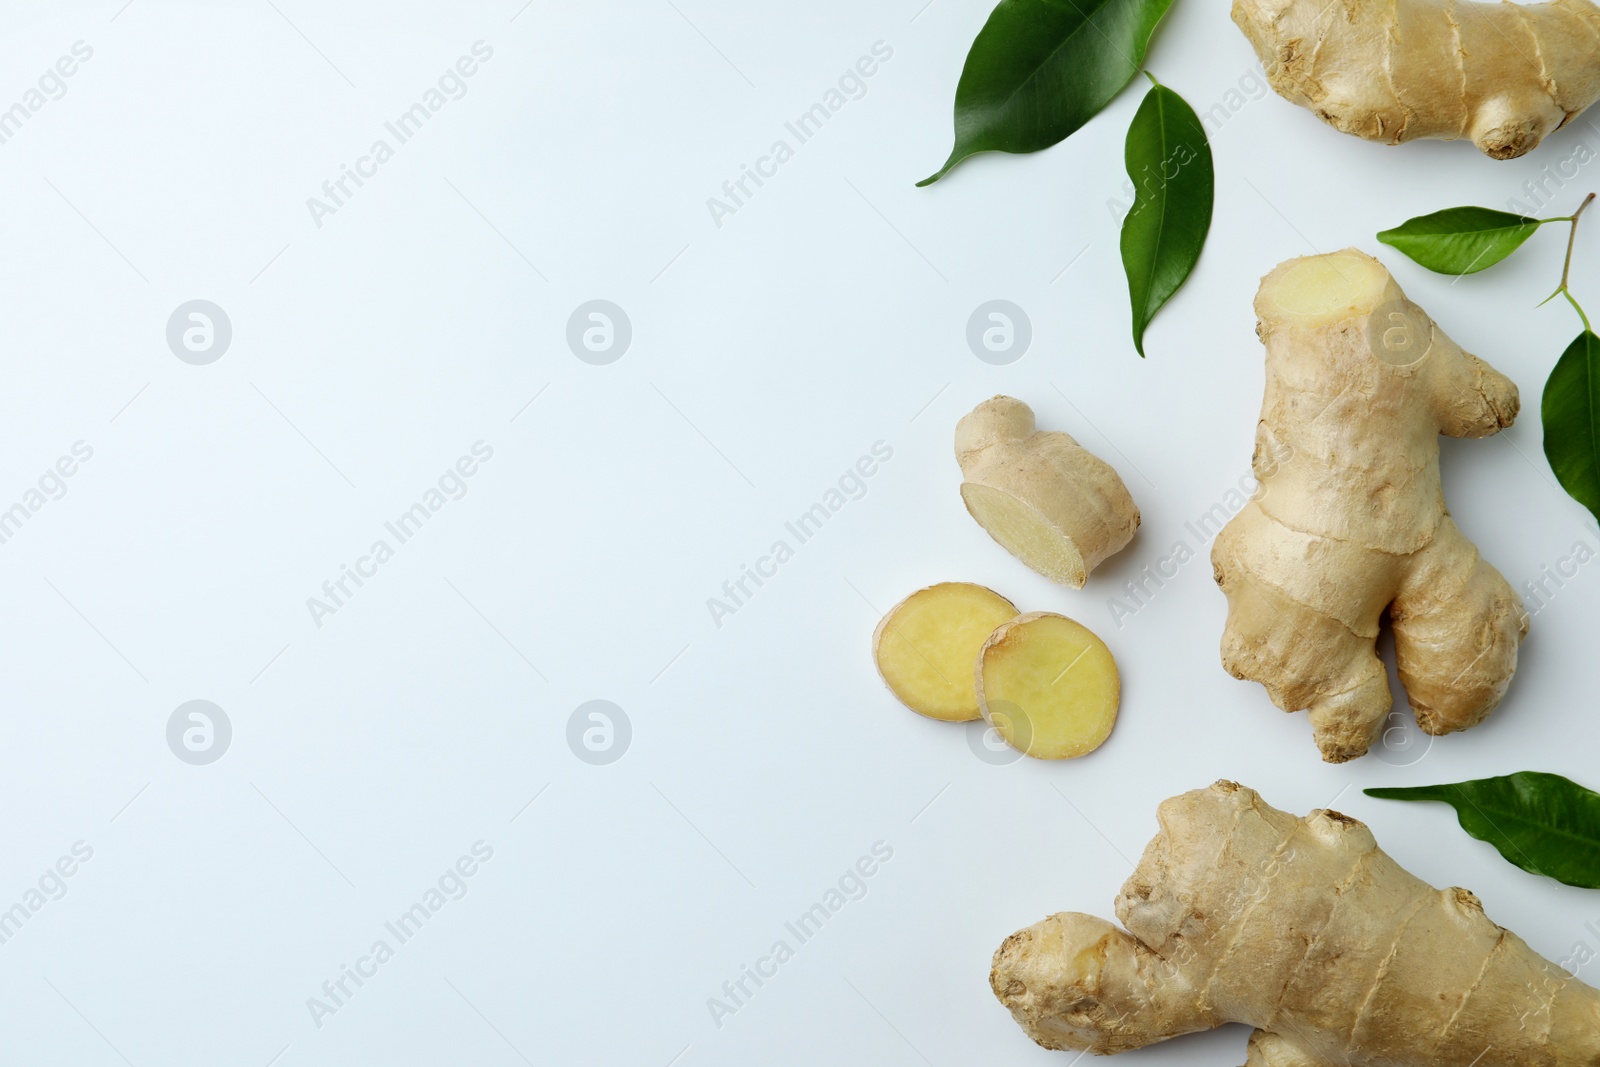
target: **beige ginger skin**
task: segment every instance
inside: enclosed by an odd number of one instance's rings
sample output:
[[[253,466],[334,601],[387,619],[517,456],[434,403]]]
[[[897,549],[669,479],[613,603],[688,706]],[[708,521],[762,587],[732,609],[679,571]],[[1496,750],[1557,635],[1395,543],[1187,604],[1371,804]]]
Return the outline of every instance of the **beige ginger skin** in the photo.
[[[1544,4],[1478,3],[1467,0],[1234,0],[1232,17],[1251,42],[1276,92],[1344,132],[1390,145],[1423,138],[1470,139],[1486,154],[1497,159],[1516,158],[1535,148],[1543,138],[1600,99],[1600,8],[1588,0],[1556,0]]]
[[[1091,570],[1130,542],[1140,522],[1140,513],[1116,471],[1066,433],[1037,431],[1033,411],[1023,401],[998,395],[982,403],[958,422],[954,450],[964,478],[960,491],[969,513],[996,541],[1034,570],[1059,583],[1081,589]]]
[[[1399,677],[1422,729],[1436,736],[1477,725],[1498,705],[1511,681],[1528,618],[1514,590],[1463,535],[1447,512],[1440,483],[1438,435],[1482,438],[1511,425],[1520,404],[1514,383],[1456,345],[1406,296],[1378,261],[1354,250],[1286,261],[1264,278],[1256,299],[1257,331],[1266,349],[1266,387],[1252,464],[1262,489],[1220,532],[1212,548],[1213,571],[1230,605],[1222,645],[1222,664],[1234,676],[1259,682],[1283,711],[1308,709],[1322,758],[1337,763],[1363,755],[1378,738],[1391,706],[1390,681],[1374,646],[1385,611],[1391,619]]]
[[[1030,1037],[1045,1048],[1110,1055],[1231,1022],[1255,1026],[1246,1067],[1600,1067],[1600,992],[1576,979],[1488,918],[1476,896],[1462,889],[1437,890],[1402,869],[1378,847],[1366,825],[1336,812],[1320,810],[1303,819],[1270,807],[1253,791],[1229,781],[1164,801],[1159,810],[1160,830],[1115,902],[1123,929],[1091,915],[1060,913],[1007,937],[994,956],[990,986]]]

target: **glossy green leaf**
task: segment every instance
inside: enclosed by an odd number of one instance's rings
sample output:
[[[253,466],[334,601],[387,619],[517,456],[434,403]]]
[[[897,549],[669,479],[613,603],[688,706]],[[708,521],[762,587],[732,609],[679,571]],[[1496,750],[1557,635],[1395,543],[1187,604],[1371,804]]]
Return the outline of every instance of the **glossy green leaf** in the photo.
[[[1070,135],[1106,106],[1141,68],[1152,32],[1173,0],[1001,0],[971,46],[957,87],[954,112],[955,146],[939,172],[917,184],[932,184],[967,156],[986,151],[1028,153],[1052,146]]]
[[[1562,487],[1593,514],[1600,519],[1600,337],[1585,329],[1569,346],[1558,360],[1545,385],[1541,407],[1545,454]]]
[[[1429,270],[1450,275],[1465,275],[1483,270],[1505,259],[1526,241],[1542,224],[1541,220],[1480,207],[1457,207],[1410,219],[1398,227],[1378,233],[1378,240],[1397,249]]]
[[[1582,888],[1600,888],[1600,795],[1560,775],[1538,772],[1521,772],[1507,776],[1443,785],[1408,788],[1376,788],[1364,790],[1367,795],[1387,799],[1444,802],[1455,808],[1461,826],[1473,837],[1491,844],[1510,862],[1524,870]]]
[[[1201,253],[1212,218],[1214,191],[1213,159],[1203,126],[1193,109],[1173,90],[1155,83],[1141,104],[1128,131],[1125,153],[1126,169],[1135,189],[1135,200],[1121,227],[1121,254],[1129,286],[1134,344],[1141,357],[1144,353],[1144,333],[1153,317],[1189,276]]]

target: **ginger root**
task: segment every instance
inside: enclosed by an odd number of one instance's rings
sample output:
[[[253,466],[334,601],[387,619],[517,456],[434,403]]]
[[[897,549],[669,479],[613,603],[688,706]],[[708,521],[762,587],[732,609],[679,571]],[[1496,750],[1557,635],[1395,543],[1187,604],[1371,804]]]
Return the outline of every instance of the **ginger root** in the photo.
[[[1364,754],[1377,739],[1391,706],[1390,682],[1374,647],[1385,610],[1391,619],[1400,679],[1423,730],[1438,735],[1477,725],[1498,705],[1511,681],[1528,618],[1515,592],[1458,529],[1445,507],[1440,481],[1437,436],[1483,437],[1511,425],[1520,404],[1514,383],[1456,345],[1402,291],[1379,262],[1353,249],[1283,262],[1263,280],[1256,299],[1257,331],[1266,348],[1266,387],[1252,467],[1262,489],[1219,532],[1212,549],[1213,572],[1230,605],[1222,646],[1223,665],[1234,676],[1259,682],[1285,712],[1308,708],[1322,758],[1338,763]]]
[[[955,722],[976,720],[981,716],[974,681],[974,664],[980,650],[995,628],[1019,614],[1011,602],[985,587],[969,583],[949,582],[926,587],[905,598],[885,615],[873,635],[873,656],[880,674],[897,699],[917,713],[939,720]]]
[[[1116,471],[1063,432],[1036,432],[1034,413],[1025,403],[1003,395],[982,403],[958,423],[955,439],[956,454],[964,479],[960,492],[970,514],[995,540],[1032,569],[1058,583],[1081,589],[1093,568],[1129,543],[1141,519],[1137,508]]]
[[[1336,812],[1319,810],[1303,820],[1268,806],[1255,792],[1231,782],[1165,800],[1159,810],[1160,830],[1115,901],[1124,930],[1090,915],[1058,913],[1007,938],[994,956],[990,986],[1030,1037],[1045,1048],[1112,1054],[1234,1021],[1255,1027],[1247,1067],[1594,1067],[1600,1063],[1600,990],[1589,987],[1487,918],[1478,899],[1464,889],[1437,890],[1408,873],[1379,849],[1366,825]]]
[[[1120,681],[1113,657],[1104,642],[1086,627],[1057,613],[1028,613],[1002,624],[989,636],[977,658],[977,699],[984,718],[1007,743],[1028,755],[1042,759],[1080,758],[1100,746],[1108,737],[1116,721],[1120,696]]]
[[[1543,138],[1600,99],[1600,9],[1588,0],[1557,0],[1542,4],[1488,3],[1453,0],[1233,0],[1232,17],[1251,42],[1275,91],[1344,132],[1391,145],[1422,138],[1470,139],[1486,154],[1497,159],[1516,158],[1535,148]]]

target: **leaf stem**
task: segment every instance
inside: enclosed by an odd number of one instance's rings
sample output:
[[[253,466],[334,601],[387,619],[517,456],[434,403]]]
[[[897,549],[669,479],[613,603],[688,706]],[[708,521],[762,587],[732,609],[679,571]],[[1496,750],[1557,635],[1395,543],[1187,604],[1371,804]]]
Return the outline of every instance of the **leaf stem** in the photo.
[[[1592,332],[1590,321],[1582,308],[1572,294],[1569,287],[1570,268],[1573,256],[1578,225],[1580,218],[1591,202],[1596,199],[1596,193],[1590,192],[1573,215],[1564,219],[1552,219],[1546,221],[1570,221],[1571,227],[1560,285],[1551,298],[1557,295],[1563,295],[1578,314],[1583,323],[1586,332]]]

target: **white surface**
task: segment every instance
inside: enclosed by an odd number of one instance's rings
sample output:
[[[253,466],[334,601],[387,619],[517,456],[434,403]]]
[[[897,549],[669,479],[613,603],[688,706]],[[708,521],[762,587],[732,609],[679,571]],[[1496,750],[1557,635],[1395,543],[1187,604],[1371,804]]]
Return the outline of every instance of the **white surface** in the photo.
[[[1409,216],[1464,202],[1498,206],[1600,134],[1585,121],[1525,161],[1493,163],[1465,144],[1384,149],[1341,136],[1259,87],[1215,133],[1217,216],[1202,264],[1133,355],[1112,213],[1135,88],[1067,143],[1037,156],[974,158],[930,190],[913,188],[947,153],[954,82],[989,0],[751,6],[707,0],[442,4],[9,4],[0,19],[4,106],[81,39],[94,55],[0,152],[6,340],[0,406],[0,508],[81,439],[95,454],[0,551],[6,713],[0,717],[0,908],[81,840],[94,854],[0,951],[0,1020],[7,1064],[933,1064],[1066,1064],[1027,1042],[987,990],[988,957],[1004,935],[1057,909],[1107,913],[1164,796],[1231,776],[1296,812],[1336,801],[1421,877],[1477,889],[1493,915],[1554,959],[1598,935],[1600,897],[1526,876],[1459,831],[1447,809],[1372,802],[1359,789],[1546,768],[1595,781],[1591,674],[1599,592],[1591,563],[1538,614],[1511,697],[1490,724],[1432,746],[1334,768],[1318,762],[1304,716],[1286,717],[1217,665],[1224,604],[1201,552],[1119,629],[1106,603],[1247,473],[1262,376],[1250,304],[1258,277],[1287,256],[1356,245]],[[1101,631],[1125,672],[1123,718],[1108,745],[1079,763],[990,766],[974,757],[962,728],[917,719],[882,690],[867,653],[878,612],[920,585],[953,578],[987,582],[1028,610],[1060,609]],[[1531,309],[1555,284],[1564,236],[1552,226],[1502,269],[1452,284],[1381,250],[1402,284],[1457,340],[1518,380],[1525,416],[1500,438],[1444,445],[1452,512],[1517,586],[1597,533],[1548,475],[1536,414],[1543,377],[1578,326],[1565,306]],[[1080,593],[1051,587],[993,545],[960,507],[950,431],[971,404],[1004,390],[1118,466],[1144,511],[1141,535]],[[1253,56],[1220,5],[1187,0],[1160,30],[1149,66],[1203,112],[1251,75]],[[481,439],[494,458],[335,615],[314,626],[306,602]],[[344,207],[315,226],[305,203],[480,39],[494,56]],[[319,1029],[306,1003],[480,839],[494,858]],[[880,40],[894,57],[720,228],[705,203]],[[716,627],[705,604],[881,440],[894,456],[747,604]],[[1019,363],[991,367],[967,350],[966,318],[993,297],[1025,307],[1035,338]],[[609,367],[580,363],[563,340],[574,307],[612,299],[631,317],[633,346]],[[232,318],[232,347],[209,367],[180,363],[163,338],[173,308],[201,297]],[[219,703],[235,734],[218,763],[190,767],[166,747],[167,717],[191,698]],[[568,716],[592,698],[625,708],[634,737],[620,762],[590,767],[566,746]],[[880,840],[894,855],[808,944],[784,930]],[[1236,1028],[1127,1056],[1126,1064],[1237,1065],[1246,1035]],[[795,956],[720,1028],[706,1002],[782,938]],[[1600,305],[1599,236],[1588,231],[1574,267],[1579,293]],[[1596,178],[1586,171],[1542,214],[1568,213]]]

